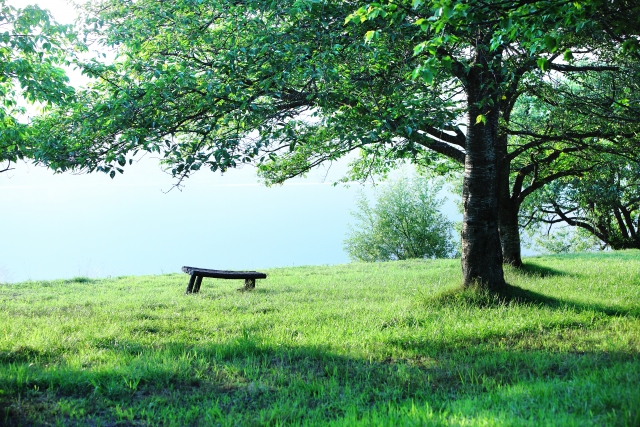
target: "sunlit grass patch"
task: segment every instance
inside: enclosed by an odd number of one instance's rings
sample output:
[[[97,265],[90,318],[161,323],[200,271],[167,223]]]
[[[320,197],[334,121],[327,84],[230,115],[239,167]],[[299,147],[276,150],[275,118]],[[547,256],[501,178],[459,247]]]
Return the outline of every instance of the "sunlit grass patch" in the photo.
[[[505,273],[510,287],[500,295],[457,289],[461,279],[459,260],[434,260],[272,269],[253,292],[238,293],[234,281],[204,279],[200,294],[184,295],[188,276],[174,275],[23,283],[0,287],[0,425],[542,425],[638,425],[640,410],[640,252],[625,252],[530,258],[522,270],[508,268]]]

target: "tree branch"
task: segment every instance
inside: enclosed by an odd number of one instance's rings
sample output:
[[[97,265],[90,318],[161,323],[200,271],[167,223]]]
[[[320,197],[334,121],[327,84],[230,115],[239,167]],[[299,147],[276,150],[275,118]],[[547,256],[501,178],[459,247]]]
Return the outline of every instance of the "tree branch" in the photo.
[[[582,170],[567,170],[555,173],[548,176],[542,179],[534,181],[534,183],[522,191],[518,194],[518,199],[520,203],[529,195],[535,191],[539,189],[545,185],[557,179],[568,176],[576,176],[581,174],[591,169],[592,168],[587,168]]]
[[[11,170],[15,169],[11,167],[12,162],[10,161],[12,160],[7,160],[7,163],[5,167],[4,168],[0,168],[0,173],[6,172],[10,170]]]
[[[464,165],[465,159],[465,153],[449,144],[444,142],[438,141],[432,138],[429,135],[422,133],[417,132],[411,135],[417,137],[416,143],[422,146],[432,150],[458,162]]]
[[[549,68],[553,70],[565,72],[573,72],[596,71],[619,71],[619,67],[611,66],[576,66],[561,64],[550,63]]]
[[[430,126],[424,126],[422,130],[423,130],[431,136],[444,141],[451,144],[464,148],[465,147],[466,137],[459,128],[455,128],[456,135],[452,135],[440,129]]]
[[[554,212],[564,221],[568,224],[572,226],[576,226],[584,228],[604,242],[608,243],[608,239],[591,225],[585,222],[576,220],[572,218],[567,217],[565,214],[555,202],[552,202],[554,208]]]
[[[631,213],[624,206],[620,206],[620,209],[623,215],[628,228],[632,239],[637,240],[637,235],[636,231],[634,227],[633,221],[631,217]]]

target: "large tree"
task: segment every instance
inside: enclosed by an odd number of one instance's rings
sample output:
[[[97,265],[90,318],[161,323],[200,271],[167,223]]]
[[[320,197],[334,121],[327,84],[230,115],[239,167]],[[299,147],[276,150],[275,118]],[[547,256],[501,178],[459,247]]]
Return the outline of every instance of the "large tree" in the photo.
[[[54,168],[82,168],[115,174],[139,150],[162,152],[165,163],[180,180],[199,169],[224,170],[243,162],[259,162],[268,181],[278,182],[303,173],[321,162],[335,160],[354,150],[362,150],[364,161],[354,167],[362,171],[369,165],[386,165],[406,157],[423,164],[437,164],[442,157],[464,166],[462,252],[464,285],[480,284],[496,290],[504,285],[499,219],[501,194],[509,181],[511,160],[532,154],[543,159],[572,154],[577,149],[558,149],[557,137],[544,139],[544,145],[527,143],[509,148],[505,126],[526,84],[543,81],[550,73],[566,74],[615,70],[600,53],[607,34],[589,20],[594,11],[575,3],[554,1],[516,2],[449,1],[375,4],[326,0],[274,1],[179,0],[174,2],[106,0],[90,7],[89,21],[106,23],[96,34],[121,54],[113,65],[87,64],[86,72],[100,79],[98,84],[84,93],[73,109],[59,111],[42,121],[41,159]],[[595,32],[594,37],[585,37],[585,31]]]
[[[518,218],[521,205],[530,197],[556,181],[588,176],[601,165],[608,163],[617,156],[626,161],[640,161],[639,142],[640,130],[639,101],[635,96],[640,80],[637,67],[625,65],[624,61],[617,61],[617,70],[583,72],[530,86],[527,94],[521,97],[504,131],[510,148],[503,164],[504,173],[510,173],[510,179],[502,181],[500,200],[500,217],[503,252],[507,261],[516,265],[520,264],[520,239],[518,233]]]
[[[36,103],[47,105],[63,103],[73,95],[74,90],[68,83],[68,79],[62,66],[68,64],[67,57],[69,47],[74,37],[71,27],[57,24],[53,21],[48,11],[35,6],[30,6],[20,9],[7,5],[5,0],[0,0],[0,173],[11,169],[14,162],[25,157],[32,157],[32,147],[28,145],[30,127],[25,117],[26,105]]]
[[[608,152],[638,159],[638,141],[640,101],[637,97],[640,75],[637,65],[638,26],[632,24],[640,12],[640,4],[591,2],[583,8],[565,9],[564,18],[555,30],[542,36],[540,32],[520,35],[523,42],[505,45],[512,61],[511,75],[505,79],[500,106],[500,122],[497,135],[499,182],[499,227],[504,262],[518,266],[522,264],[518,216],[521,204],[534,193],[559,179],[571,176],[581,176],[606,159]],[[410,152],[369,150],[355,169],[357,178],[375,171],[385,171],[394,158],[412,156]],[[388,7],[378,6],[360,10],[360,15],[368,16],[390,12]],[[537,12],[548,17],[554,7],[549,3],[538,2],[526,6],[532,11],[541,6],[549,8]],[[527,55],[522,49],[529,46],[529,53],[536,50],[535,43],[542,44],[552,55]],[[427,70],[427,78],[432,78],[435,67],[430,57],[424,66]],[[576,31],[575,22],[584,22],[587,17],[589,31]],[[433,45],[441,46],[442,40],[429,40],[432,50],[438,51]]]

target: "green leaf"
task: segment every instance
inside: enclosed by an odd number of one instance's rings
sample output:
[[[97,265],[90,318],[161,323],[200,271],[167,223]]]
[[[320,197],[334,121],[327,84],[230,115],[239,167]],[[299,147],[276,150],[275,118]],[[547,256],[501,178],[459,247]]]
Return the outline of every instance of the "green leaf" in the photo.
[[[435,71],[430,65],[424,64],[426,65],[421,65],[415,68],[412,74],[412,79],[414,80],[421,79],[425,81],[429,85],[433,83]]]
[[[640,43],[637,39],[633,38],[631,38],[623,42],[622,47],[623,52],[638,52],[640,49]]]
[[[545,58],[540,58],[537,60],[537,64],[540,69],[544,72],[548,71],[550,68],[550,62]]]
[[[440,61],[442,66],[447,69],[450,70],[452,66],[453,61],[451,57],[449,56],[444,56]]]
[[[544,41],[545,45],[549,51],[553,53],[557,50],[557,39],[554,37],[549,35],[545,35],[544,37]]]
[[[379,36],[379,31],[377,30],[369,30],[365,35],[365,42],[369,43],[373,40],[377,39]]]
[[[504,19],[501,21],[501,25],[503,29],[508,30],[512,28],[513,22],[511,17],[509,16],[508,18]]]
[[[476,117],[476,121],[475,124],[481,124],[479,123],[486,124],[487,119],[485,115],[481,114],[480,114]]]
[[[570,49],[566,49],[563,56],[564,60],[568,62],[574,59],[574,57]]]

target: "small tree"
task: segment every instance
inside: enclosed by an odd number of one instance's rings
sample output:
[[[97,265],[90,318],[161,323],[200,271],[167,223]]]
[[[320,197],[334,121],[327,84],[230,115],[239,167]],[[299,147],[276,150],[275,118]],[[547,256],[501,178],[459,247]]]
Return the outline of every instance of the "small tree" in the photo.
[[[411,180],[404,178],[389,182],[379,191],[375,206],[371,206],[365,195],[361,194],[357,204],[357,210],[351,214],[359,221],[356,227],[352,228],[345,241],[345,248],[351,259],[370,262],[419,258],[447,258],[456,255],[455,245],[452,239],[453,224],[439,210],[445,200],[436,198],[438,192],[442,187],[441,181],[429,180],[423,177],[416,177]]]

